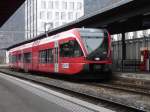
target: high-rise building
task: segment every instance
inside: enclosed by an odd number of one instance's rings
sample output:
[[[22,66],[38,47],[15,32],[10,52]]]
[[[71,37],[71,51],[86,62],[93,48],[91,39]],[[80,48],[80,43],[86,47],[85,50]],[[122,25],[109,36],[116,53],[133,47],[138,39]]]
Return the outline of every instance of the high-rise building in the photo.
[[[66,23],[73,21],[80,17],[84,15],[84,0],[26,0],[25,5],[26,6],[25,11],[25,28],[26,32],[25,35],[26,39],[28,39],[33,38],[42,33],[46,30],[49,30],[60,26],[65,24]]]

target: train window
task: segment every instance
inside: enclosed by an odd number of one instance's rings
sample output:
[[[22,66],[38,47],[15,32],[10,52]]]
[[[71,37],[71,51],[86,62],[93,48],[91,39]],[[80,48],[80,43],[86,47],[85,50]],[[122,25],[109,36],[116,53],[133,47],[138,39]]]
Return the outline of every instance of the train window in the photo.
[[[32,57],[31,53],[24,53],[24,62],[27,63],[31,63],[31,59]]]
[[[18,56],[17,61],[21,61],[21,54],[18,54]]]
[[[16,56],[14,55],[10,55],[9,58],[10,56],[9,60],[11,63],[15,63],[17,60],[16,61]]]
[[[47,52],[47,63],[53,63],[53,49],[48,49]]]
[[[78,57],[83,56],[83,53],[79,45],[76,40],[73,40],[60,44],[60,57]]]
[[[12,55],[9,54],[9,63],[12,63]]]
[[[46,63],[46,52],[47,51],[44,50],[40,51],[39,55],[40,57],[39,60],[40,58],[40,63]]]
[[[39,53],[39,57],[40,61],[39,59],[40,63],[53,63],[53,49],[47,49],[45,50],[41,50]]]
[[[13,63],[17,62],[17,57],[14,55],[12,55],[11,58],[12,63]]]
[[[13,61],[14,63],[17,62],[17,56],[14,55],[13,57]]]
[[[12,55],[9,54],[9,62],[12,63]]]
[[[108,35],[107,31],[106,31],[102,29],[80,29],[80,35],[83,41],[84,45],[86,48],[88,52],[88,54],[89,54],[96,50],[103,50],[107,51],[108,47]]]

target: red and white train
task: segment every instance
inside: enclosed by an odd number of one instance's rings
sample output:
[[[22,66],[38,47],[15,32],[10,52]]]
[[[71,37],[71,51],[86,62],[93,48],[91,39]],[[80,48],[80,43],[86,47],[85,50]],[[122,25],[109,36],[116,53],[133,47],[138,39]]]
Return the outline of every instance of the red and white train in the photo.
[[[80,28],[75,28],[70,30],[40,39],[21,45],[15,47],[10,49],[8,52],[9,52],[9,66],[14,69],[22,69],[26,71],[35,71],[53,73],[57,73],[65,75],[76,75],[82,72],[88,72],[86,73],[92,72],[111,71],[111,66],[112,62],[111,55],[111,39],[109,33],[104,29],[81,28]]]

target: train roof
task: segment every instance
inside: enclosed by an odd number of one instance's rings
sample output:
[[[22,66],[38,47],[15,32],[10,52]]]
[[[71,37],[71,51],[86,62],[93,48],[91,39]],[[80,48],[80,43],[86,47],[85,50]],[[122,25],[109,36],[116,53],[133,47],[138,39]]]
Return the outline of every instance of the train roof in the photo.
[[[102,32],[106,29],[93,28],[78,28],[80,32]]]
[[[43,39],[47,37],[45,33],[44,35],[42,34],[32,39],[27,40],[19,43],[11,46],[5,49],[8,50],[9,50],[22,45],[33,42],[37,40]],[[96,31],[101,32],[103,31],[103,29],[91,28],[74,28],[66,31],[70,31],[76,29],[77,29],[82,32],[90,32],[88,31],[92,32],[90,31],[98,32]],[[50,36],[55,35],[60,33],[55,33],[53,32],[47,35]],[[61,33],[65,32],[64,30],[63,32],[59,32]]]
[[[37,40],[39,40],[43,39],[47,37],[46,32],[45,34],[41,34],[34,38],[21,42],[14,45],[10,46],[7,48],[5,49],[8,50],[9,50],[22,45],[33,42]],[[56,33],[52,31],[51,33],[48,33],[48,36],[50,36],[58,34],[59,33]],[[64,32],[65,32],[65,31],[64,30]],[[60,31],[60,33],[61,33],[61,32]]]

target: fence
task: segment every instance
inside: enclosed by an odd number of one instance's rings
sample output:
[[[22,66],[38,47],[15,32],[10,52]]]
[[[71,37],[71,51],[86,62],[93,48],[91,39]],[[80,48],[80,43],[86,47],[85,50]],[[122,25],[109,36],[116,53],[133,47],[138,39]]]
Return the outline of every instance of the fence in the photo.
[[[143,46],[144,47],[150,48],[150,37],[145,37],[141,38],[129,39],[125,41],[126,47],[126,59],[124,60],[122,60],[122,42],[120,41],[116,41],[112,42],[112,54],[113,66],[113,70],[115,71],[132,72],[136,72],[140,71],[140,66],[141,54],[140,50]]]

